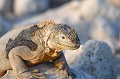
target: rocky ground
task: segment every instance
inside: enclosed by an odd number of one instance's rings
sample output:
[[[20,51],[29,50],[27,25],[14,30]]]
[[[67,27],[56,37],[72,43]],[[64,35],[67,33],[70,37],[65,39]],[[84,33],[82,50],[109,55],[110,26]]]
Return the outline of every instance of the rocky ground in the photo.
[[[31,24],[40,21],[49,20],[53,20],[59,23],[63,23],[67,24],[76,29],[79,35],[79,37],[82,43],[82,46],[77,50],[72,51],[68,50],[69,51],[64,51],[69,65],[75,71],[78,76],[76,77],[79,79],[120,79],[120,27],[120,1],[118,0],[50,0],[21,0],[0,0],[0,36],[1,36],[9,30],[18,26]],[[50,72],[51,73],[52,73],[50,78],[47,79],[55,79],[55,77],[61,79],[58,74],[60,73],[58,72],[53,72],[55,68],[51,65],[49,66],[45,64],[43,64],[40,68],[44,69],[43,65],[48,69],[47,71],[43,70],[46,73]],[[14,76],[11,75],[13,71],[8,71],[8,73],[2,78],[5,79],[14,79]],[[40,66],[36,66],[32,68],[39,67]],[[56,73],[56,75],[54,78],[54,73]],[[50,74],[46,74],[47,77]],[[92,39],[97,39],[95,40],[90,40]],[[100,41],[95,41],[98,40]]]
[[[52,65],[54,64],[47,62],[49,63],[43,63],[35,66],[31,68],[28,68],[31,70],[36,69],[36,68],[40,70],[42,74],[43,73],[46,77],[48,79],[67,79],[69,78],[64,78],[64,76],[60,73],[61,72]],[[78,72],[76,72],[76,77],[77,75],[76,79],[94,79],[92,76],[84,72],[80,71]],[[12,70],[10,71],[8,71],[6,75],[0,79],[16,79],[14,75],[13,74]]]
[[[77,76],[76,79],[115,79],[115,74],[114,76],[115,72],[113,71],[114,67],[113,64],[113,60],[114,58],[112,54],[111,49],[108,44],[107,44],[104,42],[102,42],[94,40],[90,40],[86,42],[85,45],[77,50],[71,51],[65,51],[65,55],[67,59],[67,61],[70,67],[73,71],[74,72],[75,72]],[[58,69],[54,68],[53,64],[51,63],[42,63],[44,64],[37,65],[29,69],[31,70],[36,68],[40,70],[41,72],[45,74],[48,79],[64,79],[64,77],[60,73]],[[17,79],[13,76],[12,72],[13,71],[8,71],[7,74],[1,79]]]

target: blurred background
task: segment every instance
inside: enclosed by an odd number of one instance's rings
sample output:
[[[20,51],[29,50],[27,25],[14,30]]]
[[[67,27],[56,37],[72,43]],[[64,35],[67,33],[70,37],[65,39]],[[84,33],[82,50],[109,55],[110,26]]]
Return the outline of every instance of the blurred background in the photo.
[[[72,27],[76,29],[78,33],[82,44],[83,44],[88,40],[92,39],[96,39],[108,43],[112,49],[112,51],[113,55],[117,58],[119,62],[118,65],[120,69],[120,0],[0,0],[0,37],[13,28],[18,27],[24,25],[28,25],[33,23],[40,22],[46,20],[53,20],[58,23],[62,23],[67,24]]]

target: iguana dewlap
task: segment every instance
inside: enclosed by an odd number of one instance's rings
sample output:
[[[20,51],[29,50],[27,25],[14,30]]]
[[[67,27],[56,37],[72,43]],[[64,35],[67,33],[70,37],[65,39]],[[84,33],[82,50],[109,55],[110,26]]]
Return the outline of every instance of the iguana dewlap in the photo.
[[[39,63],[48,61],[51,60],[58,68],[59,64],[61,68],[62,65],[66,71],[67,75],[72,76],[68,70],[69,70],[69,68],[66,61],[63,52],[62,54],[62,50],[74,50],[80,47],[80,42],[77,34],[75,30],[67,25],[54,23],[53,21],[46,21],[41,23],[30,25],[32,26],[24,26],[16,28],[7,33],[2,37],[0,39],[0,75],[1,77],[5,74],[6,70],[13,69],[14,72],[16,77],[20,79],[21,79],[24,77],[26,79],[34,78],[34,77],[31,72],[29,72],[27,71],[28,67]],[[72,78],[74,77],[70,77]]]

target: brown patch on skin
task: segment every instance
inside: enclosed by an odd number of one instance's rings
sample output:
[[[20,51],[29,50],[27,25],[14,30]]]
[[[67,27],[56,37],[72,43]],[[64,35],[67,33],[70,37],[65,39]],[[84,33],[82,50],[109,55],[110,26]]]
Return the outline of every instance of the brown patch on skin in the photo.
[[[25,46],[29,47],[32,51],[35,51],[38,47],[38,45],[34,42],[31,40],[31,37],[35,36],[32,34],[37,31],[39,29],[38,25],[35,25],[26,30],[23,30],[14,40],[10,38],[7,44],[6,43],[6,48],[5,48],[7,55],[7,59],[8,57],[8,55],[11,50],[15,47],[20,46]]]

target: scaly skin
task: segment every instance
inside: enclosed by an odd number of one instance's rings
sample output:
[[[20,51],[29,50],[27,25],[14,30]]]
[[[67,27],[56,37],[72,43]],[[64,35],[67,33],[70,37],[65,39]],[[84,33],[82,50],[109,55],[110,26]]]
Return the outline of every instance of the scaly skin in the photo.
[[[54,23],[53,21],[47,21],[40,23],[31,25],[31,26],[22,27],[16,28],[7,33],[2,37],[0,39],[0,77],[2,77],[5,73],[8,70],[13,69],[14,75],[15,73],[16,78],[21,79],[29,79],[40,78],[40,75],[34,73],[29,71],[28,68],[29,67],[39,63],[44,62],[51,60],[52,60],[55,66],[55,67],[59,68],[63,75],[67,78],[73,79],[75,78],[72,73],[67,63],[63,53],[62,50],[74,50],[79,48],[80,44],[78,36],[75,30],[67,25]]]

